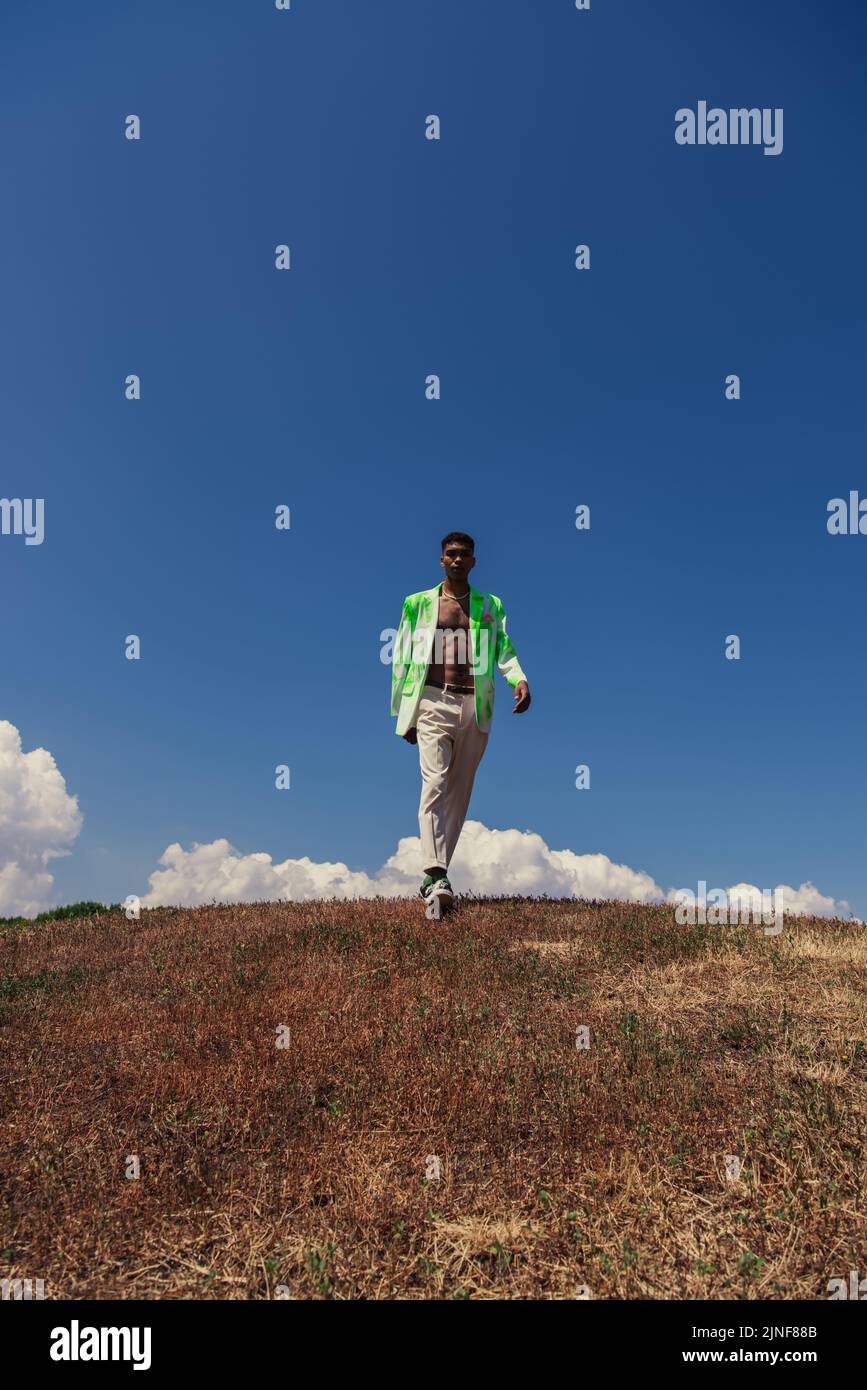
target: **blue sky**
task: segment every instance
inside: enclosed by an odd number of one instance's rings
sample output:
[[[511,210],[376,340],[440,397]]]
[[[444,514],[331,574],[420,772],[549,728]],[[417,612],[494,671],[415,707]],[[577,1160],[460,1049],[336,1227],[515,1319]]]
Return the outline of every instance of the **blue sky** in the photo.
[[[296,0],[287,14],[267,3],[116,3],[4,12],[1,96],[6,214],[0,231],[2,496],[45,498],[45,543],[0,536],[4,662],[0,714],[20,731],[24,750],[49,749],[85,820],[67,858],[52,860],[52,902],[142,894],[164,848],[227,838],[240,852],[341,862],[372,875],[417,826],[418,754],[394,735],[378,633],[398,622],[403,594],[437,583],[440,536],[457,527],[477,538],[476,586],[501,595],[535,701],[528,716],[513,719],[504,682],[470,814],[488,827],[536,831],[550,848],[609,855],[663,885],[810,882],[867,917],[863,581],[867,538],[827,535],[827,501],[866,487],[864,414],[864,11],[854,3],[603,4],[427,0]],[[698,104],[784,108],[784,151],[676,145],[674,111]],[[124,400],[126,374],[141,374],[142,401]],[[292,271],[274,270],[274,247],[291,245]],[[142,661],[124,659],[126,634],[142,636]],[[291,791],[274,790],[274,766],[291,765]],[[576,243],[591,245],[591,270],[573,269]],[[574,530],[576,504],[591,505],[591,531]],[[276,504],[291,506],[291,531],[273,529]],[[726,634],[741,636],[741,661],[723,659]],[[425,400],[426,374],[442,376],[442,400]],[[576,764],[590,764],[591,791],[574,790]],[[725,401],[724,378],[739,373],[743,398]],[[140,142],[123,138],[128,113],[142,119]],[[429,112],[442,119],[440,142],[423,138]]]

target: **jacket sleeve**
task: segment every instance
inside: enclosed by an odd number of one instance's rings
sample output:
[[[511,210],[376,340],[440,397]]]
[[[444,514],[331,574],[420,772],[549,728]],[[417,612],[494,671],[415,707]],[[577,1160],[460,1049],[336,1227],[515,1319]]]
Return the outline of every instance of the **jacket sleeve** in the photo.
[[[411,661],[412,639],[411,608],[409,597],[404,600],[401,618],[394,644],[392,655],[391,713],[394,717],[398,714],[403,687]]]
[[[526,681],[525,673],[521,667],[513,644],[507,630],[506,615],[501,601],[497,599],[497,630],[496,637],[495,658],[500,671],[510,686],[514,689],[520,681]]]

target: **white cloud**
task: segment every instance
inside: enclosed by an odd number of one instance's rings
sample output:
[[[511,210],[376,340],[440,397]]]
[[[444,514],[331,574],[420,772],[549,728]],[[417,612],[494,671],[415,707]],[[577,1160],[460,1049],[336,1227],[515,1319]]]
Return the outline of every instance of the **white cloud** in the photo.
[[[782,898],[784,912],[794,915],[806,915],[824,917],[847,917],[850,911],[848,902],[821,894],[808,880],[797,888],[783,884],[777,885],[773,891],[778,892]],[[727,890],[730,902],[743,901],[744,905],[755,903],[758,890],[752,885],[740,883],[731,887]]]
[[[297,901],[330,897],[348,898],[369,896],[384,889],[371,888],[372,880],[364,873],[354,873],[343,863],[314,862],[307,857],[275,863],[267,853],[239,854],[226,839],[219,839],[209,844],[196,844],[188,852],[178,843],[170,844],[159,860],[162,867],[150,875],[150,891],[140,899],[144,906],[167,904],[191,906],[209,902],[247,902],[259,900]]]
[[[299,901],[330,897],[343,898],[416,895],[420,876],[420,837],[410,836],[401,839],[396,850],[374,876],[351,870],[344,863],[316,862],[307,857],[276,862],[266,853],[240,854],[225,838],[185,850],[177,842],[166,849],[149,881],[149,892],[141,898],[143,906],[175,905],[192,906],[206,902]],[[648,873],[615,863],[604,854],[578,854],[570,850],[551,850],[539,834],[527,831],[490,829],[477,820],[467,820],[449,875],[458,891],[486,895],[573,897],[625,900],[641,904],[675,900],[675,889],[665,893]],[[848,904],[823,895],[809,882],[796,889],[781,884],[786,911],[828,916],[847,916]],[[740,884],[728,890],[731,896],[759,892],[752,885]]]
[[[339,862],[316,862],[307,857],[276,862],[266,853],[241,854],[224,838],[186,850],[176,842],[165,850],[142,898],[143,906],[175,905],[192,906],[213,901],[236,902],[417,895],[422,847],[418,836],[407,836],[373,877]],[[49,906],[54,880],[46,865],[80,834],[82,819],[76,797],[70,794],[52,755],[42,747],[24,754],[19,732],[10,722],[0,720],[0,915],[32,916]],[[535,832],[490,829],[477,820],[466,821],[450,874],[457,891],[486,895],[570,897],[626,900],[637,903],[674,902],[677,889],[665,893],[647,872],[616,863],[603,854],[578,854],[569,849],[553,850]],[[787,912],[829,916],[849,916],[849,904],[822,893],[808,880],[797,887],[778,885]],[[757,887],[742,883],[726,889],[731,901],[759,894]]]
[[[849,902],[821,894],[808,880],[798,888],[783,884],[765,888],[768,903],[776,903],[780,894],[783,913],[821,917],[846,918],[851,916]],[[718,906],[722,906],[722,900],[717,895],[725,892],[728,908],[733,911],[761,911],[763,906],[763,891],[757,886],[741,882],[726,889],[712,888],[705,883],[705,896]],[[684,901],[688,904],[700,898],[699,885],[694,888],[670,890],[667,895],[667,901],[677,905],[681,892],[688,895]]]
[[[32,916],[48,907],[54,879],[45,867],[50,859],[69,852],[61,847],[70,843],[80,834],[82,819],[76,798],[67,793],[65,781],[50,753],[41,747],[24,754],[19,730],[7,720],[0,720],[0,916]]]
[[[141,899],[144,906],[164,904],[192,905],[206,901],[300,900],[333,896],[341,898],[416,895],[420,876],[420,840],[417,836],[401,838],[396,851],[373,877],[351,870],[343,863],[317,863],[305,857],[274,863],[268,854],[240,854],[224,839],[186,851],[178,844],[171,844],[160,859],[161,867],[150,876],[150,891]],[[573,896],[628,899],[637,902],[661,901],[663,893],[649,875],[614,863],[603,854],[578,855],[568,850],[552,851],[538,834],[514,830],[492,830],[477,821],[467,820],[450,872],[457,890],[479,894]]]
[[[643,903],[659,901],[664,895],[649,874],[615,863],[603,854],[577,854],[570,850],[551,850],[539,834],[511,829],[501,831],[489,829],[478,821],[466,821],[453,863],[456,885],[477,893],[488,894],[570,896],[589,898],[614,898]],[[412,844],[421,845],[417,838]]]

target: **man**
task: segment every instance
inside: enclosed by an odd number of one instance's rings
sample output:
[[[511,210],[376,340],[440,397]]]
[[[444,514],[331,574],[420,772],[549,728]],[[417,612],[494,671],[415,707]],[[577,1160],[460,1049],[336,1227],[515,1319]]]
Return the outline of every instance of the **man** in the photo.
[[[524,713],[531,703],[529,688],[506,628],[506,617],[500,598],[472,588],[467,579],[475,563],[473,538],[461,532],[451,532],[443,539],[440,563],[446,577],[434,588],[406,597],[393,653],[391,714],[397,717],[396,734],[419,748],[422,783],[419,817],[424,877],[419,892],[428,903],[436,894],[444,906],[453,900],[447,872],[465,820],[476,771],[487,745],[494,704],[494,663],[515,691],[514,713]]]

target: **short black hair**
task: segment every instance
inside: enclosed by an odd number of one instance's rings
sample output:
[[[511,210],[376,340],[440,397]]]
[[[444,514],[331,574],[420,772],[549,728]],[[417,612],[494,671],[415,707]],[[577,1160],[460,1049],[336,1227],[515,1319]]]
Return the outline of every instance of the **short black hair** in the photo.
[[[473,538],[464,532],[456,531],[452,531],[447,534],[441,542],[442,552],[445,552],[447,545],[454,542],[458,542],[468,546],[470,550],[474,553],[474,543]]]

